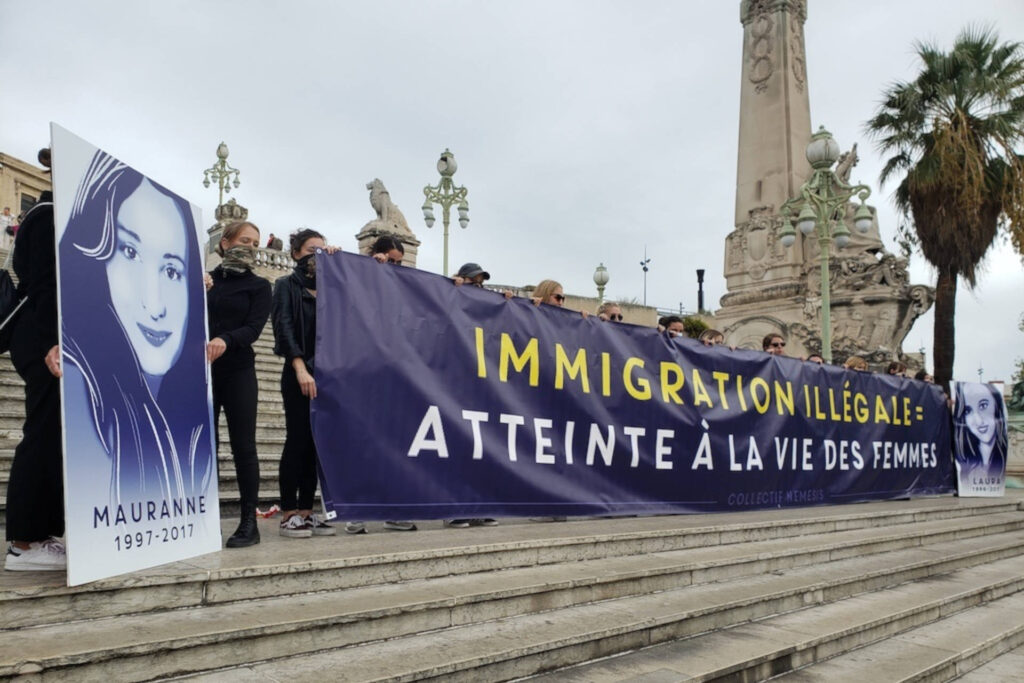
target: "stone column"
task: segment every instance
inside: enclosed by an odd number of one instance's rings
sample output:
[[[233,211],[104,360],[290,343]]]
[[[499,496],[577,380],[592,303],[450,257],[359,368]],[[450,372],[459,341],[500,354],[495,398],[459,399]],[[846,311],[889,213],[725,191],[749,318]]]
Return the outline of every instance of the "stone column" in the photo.
[[[741,22],[744,30],[735,216],[735,230],[726,241],[725,271],[729,292],[760,288],[799,279],[804,257],[799,249],[784,249],[778,239],[780,205],[793,195],[810,174],[811,169],[805,157],[805,149],[811,134],[809,101],[807,90],[803,27],[806,17],[806,0],[744,0],[741,4]]]

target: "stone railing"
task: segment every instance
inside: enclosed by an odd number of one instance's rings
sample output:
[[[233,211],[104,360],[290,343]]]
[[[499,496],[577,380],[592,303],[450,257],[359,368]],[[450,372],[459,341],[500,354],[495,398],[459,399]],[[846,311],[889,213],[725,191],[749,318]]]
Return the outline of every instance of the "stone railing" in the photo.
[[[258,248],[256,258],[257,267],[261,268],[277,270],[290,270],[294,267],[295,263],[288,253],[280,250],[265,248]]]

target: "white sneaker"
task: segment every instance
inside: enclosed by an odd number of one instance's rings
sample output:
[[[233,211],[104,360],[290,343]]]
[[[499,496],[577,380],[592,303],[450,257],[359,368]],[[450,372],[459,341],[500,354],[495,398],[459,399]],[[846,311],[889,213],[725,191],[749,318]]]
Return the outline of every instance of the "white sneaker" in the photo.
[[[355,535],[360,534],[366,534],[367,530],[364,522],[360,521],[350,521],[346,523],[345,529],[346,533]]]
[[[401,531],[416,531],[417,528],[416,524],[410,521],[384,521],[384,527],[386,530]]]
[[[44,541],[31,543],[29,549],[18,549],[12,543],[8,545],[5,563],[5,569],[11,571],[59,571],[66,570],[67,562],[64,543],[52,537]]]
[[[313,529],[311,524],[299,514],[292,514],[285,520],[280,523],[279,533],[282,536],[293,538],[310,538],[313,534]]]

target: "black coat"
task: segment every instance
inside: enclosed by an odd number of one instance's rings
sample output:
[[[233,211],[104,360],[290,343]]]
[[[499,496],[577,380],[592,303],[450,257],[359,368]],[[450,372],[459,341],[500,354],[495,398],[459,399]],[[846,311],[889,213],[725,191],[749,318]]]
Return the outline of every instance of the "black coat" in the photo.
[[[249,271],[241,273],[230,273],[217,266],[210,274],[215,284],[207,293],[207,306],[210,339],[221,338],[226,344],[226,351],[213,364],[213,371],[255,366],[255,355],[252,345],[263,331],[271,311],[271,286],[267,280]]]
[[[303,284],[298,275],[294,272],[275,281],[271,317],[275,340],[274,353],[285,358],[289,362],[298,357],[303,358],[311,370],[315,352],[316,318],[316,299]]]
[[[44,192],[39,201],[29,211],[20,225],[15,241],[13,259],[13,269],[18,278],[18,295],[29,298],[18,314],[12,336],[10,352],[13,364],[20,371],[33,362],[41,362],[49,350],[59,343],[57,315],[56,254],[52,193]]]

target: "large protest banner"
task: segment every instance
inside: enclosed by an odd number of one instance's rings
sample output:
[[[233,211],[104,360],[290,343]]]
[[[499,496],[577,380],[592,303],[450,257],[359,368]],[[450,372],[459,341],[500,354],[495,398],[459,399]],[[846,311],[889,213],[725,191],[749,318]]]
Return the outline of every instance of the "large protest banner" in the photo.
[[[954,382],[953,433],[953,452],[956,466],[958,495],[965,497],[999,497],[1005,494],[1005,475],[1008,450],[1008,437],[1006,405],[1001,391],[995,385],[970,382]]]
[[[202,225],[198,208],[113,157],[54,124],[52,137],[59,304],[61,327],[65,507],[69,586],[218,550],[220,538],[215,451],[205,346],[207,338],[202,254]]]
[[[439,276],[341,253],[318,255],[316,380],[319,394],[311,405],[326,507],[345,519],[394,519],[697,512],[836,503],[952,493],[953,483],[948,410],[938,387],[900,378],[853,372],[750,351],[710,348],[638,326],[608,323],[570,311],[453,283]]]

